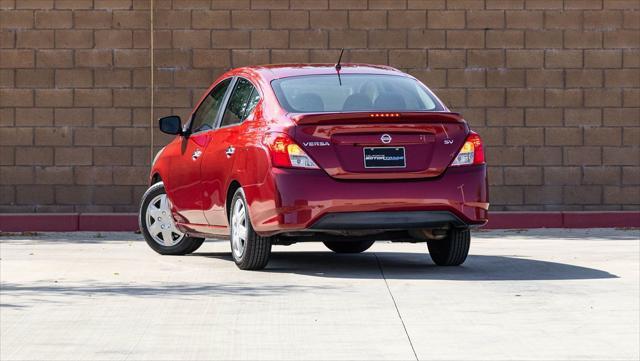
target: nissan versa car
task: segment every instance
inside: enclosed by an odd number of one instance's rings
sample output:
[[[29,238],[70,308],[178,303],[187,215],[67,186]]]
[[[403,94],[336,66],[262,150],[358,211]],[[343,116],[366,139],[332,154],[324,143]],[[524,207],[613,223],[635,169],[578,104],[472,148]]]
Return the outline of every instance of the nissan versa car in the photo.
[[[229,71],[216,80],[203,96],[184,125],[178,115],[159,119],[160,130],[177,136],[156,155],[149,178],[150,186],[143,197],[139,218],[141,230],[150,247],[160,254],[181,255],[193,252],[208,238],[230,238],[231,255],[239,268],[252,270],[265,268],[273,245],[289,245],[297,242],[318,241],[336,253],[356,253],[365,251],[377,240],[400,242],[426,242],[432,261],[441,266],[460,265],[466,260],[470,243],[470,228],[486,224],[488,207],[487,174],[482,142],[458,113],[452,112],[420,81],[391,67],[357,64],[297,64],[243,67]]]

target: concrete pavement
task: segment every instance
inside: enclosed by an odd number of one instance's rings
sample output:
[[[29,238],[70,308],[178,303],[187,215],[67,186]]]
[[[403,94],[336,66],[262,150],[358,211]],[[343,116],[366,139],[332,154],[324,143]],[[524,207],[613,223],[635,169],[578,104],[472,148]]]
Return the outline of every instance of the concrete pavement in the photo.
[[[125,233],[69,233],[0,237],[0,359],[135,359],[520,359],[638,359],[640,355],[640,230],[587,229],[583,230],[494,231],[473,233],[471,255],[462,268],[436,268],[428,257],[425,244],[395,244],[379,242],[363,255],[335,255],[318,243],[276,246],[267,270],[259,272],[239,271],[230,259],[228,242],[208,242],[193,255],[180,257],[159,256],[151,251],[138,235]]]

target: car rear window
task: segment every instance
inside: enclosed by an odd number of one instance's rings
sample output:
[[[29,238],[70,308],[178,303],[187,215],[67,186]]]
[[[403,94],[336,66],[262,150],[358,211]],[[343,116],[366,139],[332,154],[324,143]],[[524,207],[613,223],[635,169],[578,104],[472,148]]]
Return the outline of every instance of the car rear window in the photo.
[[[272,86],[280,104],[289,112],[300,113],[323,112],[379,111],[438,111],[443,110],[439,103],[429,91],[419,82],[412,78],[391,75],[351,74],[342,74],[339,79],[337,75],[312,75],[282,78],[272,81]]]

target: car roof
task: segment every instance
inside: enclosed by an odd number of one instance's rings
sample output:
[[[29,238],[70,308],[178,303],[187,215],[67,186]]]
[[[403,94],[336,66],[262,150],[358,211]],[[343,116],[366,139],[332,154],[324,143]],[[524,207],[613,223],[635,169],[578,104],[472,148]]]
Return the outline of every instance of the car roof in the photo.
[[[256,73],[266,81],[269,82],[275,79],[297,76],[310,75],[325,75],[336,74],[335,64],[324,63],[310,63],[308,64],[277,64],[248,66],[236,69],[233,72],[245,70],[252,73]],[[394,68],[389,66],[365,64],[351,63],[341,63],[340,74],[366,74],[389,75],[398,75],[405,76],[407,75]]]

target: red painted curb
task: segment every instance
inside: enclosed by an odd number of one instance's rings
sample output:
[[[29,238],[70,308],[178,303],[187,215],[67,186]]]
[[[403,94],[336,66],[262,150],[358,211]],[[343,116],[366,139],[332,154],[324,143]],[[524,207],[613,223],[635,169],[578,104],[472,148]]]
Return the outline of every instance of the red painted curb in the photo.
[[[565,228],[586,228],[609,227],[640,227],[640,212],[617,212],[614,211],[610,212],[563,212],[564,219],[563,222]]]
[[[76,231],[78,230],[79,217],[77,213],[63,213],[43,214],[21,213],[13,214],[0,214],[0,231],[9,232],[36,231],[51,231],[55,232]]]
[[[565,228],[563,224],[562,212],[489,212],[489,222],[482,228],[489,229],[504,229],[537,228]]]
[[[545,228],[604,228],[625,227],[636,228],[640,227],[640,212],[636,211],[566,211],[562,212],[490,212],[489,221],[484,229],[522,229]]]
[[[78,231],[135,231],[139,228],[137,214],[121,214],[107,213],[103,214],[97,213],[81,213],[79,216],[79,220]]]
[[[540,228],[604,228],[625,227],[640,228],[640,211],[613,211],[599,212],[490,212],[489,221],[484,229],[517,229]],[[138,229],[137,214],[127,213],[61,213],[57,214],[33,213],[17,213],[13,214],[0,214],[0,231],[7,232],[40,231],[65,232],[72,231],[134,231]]]

